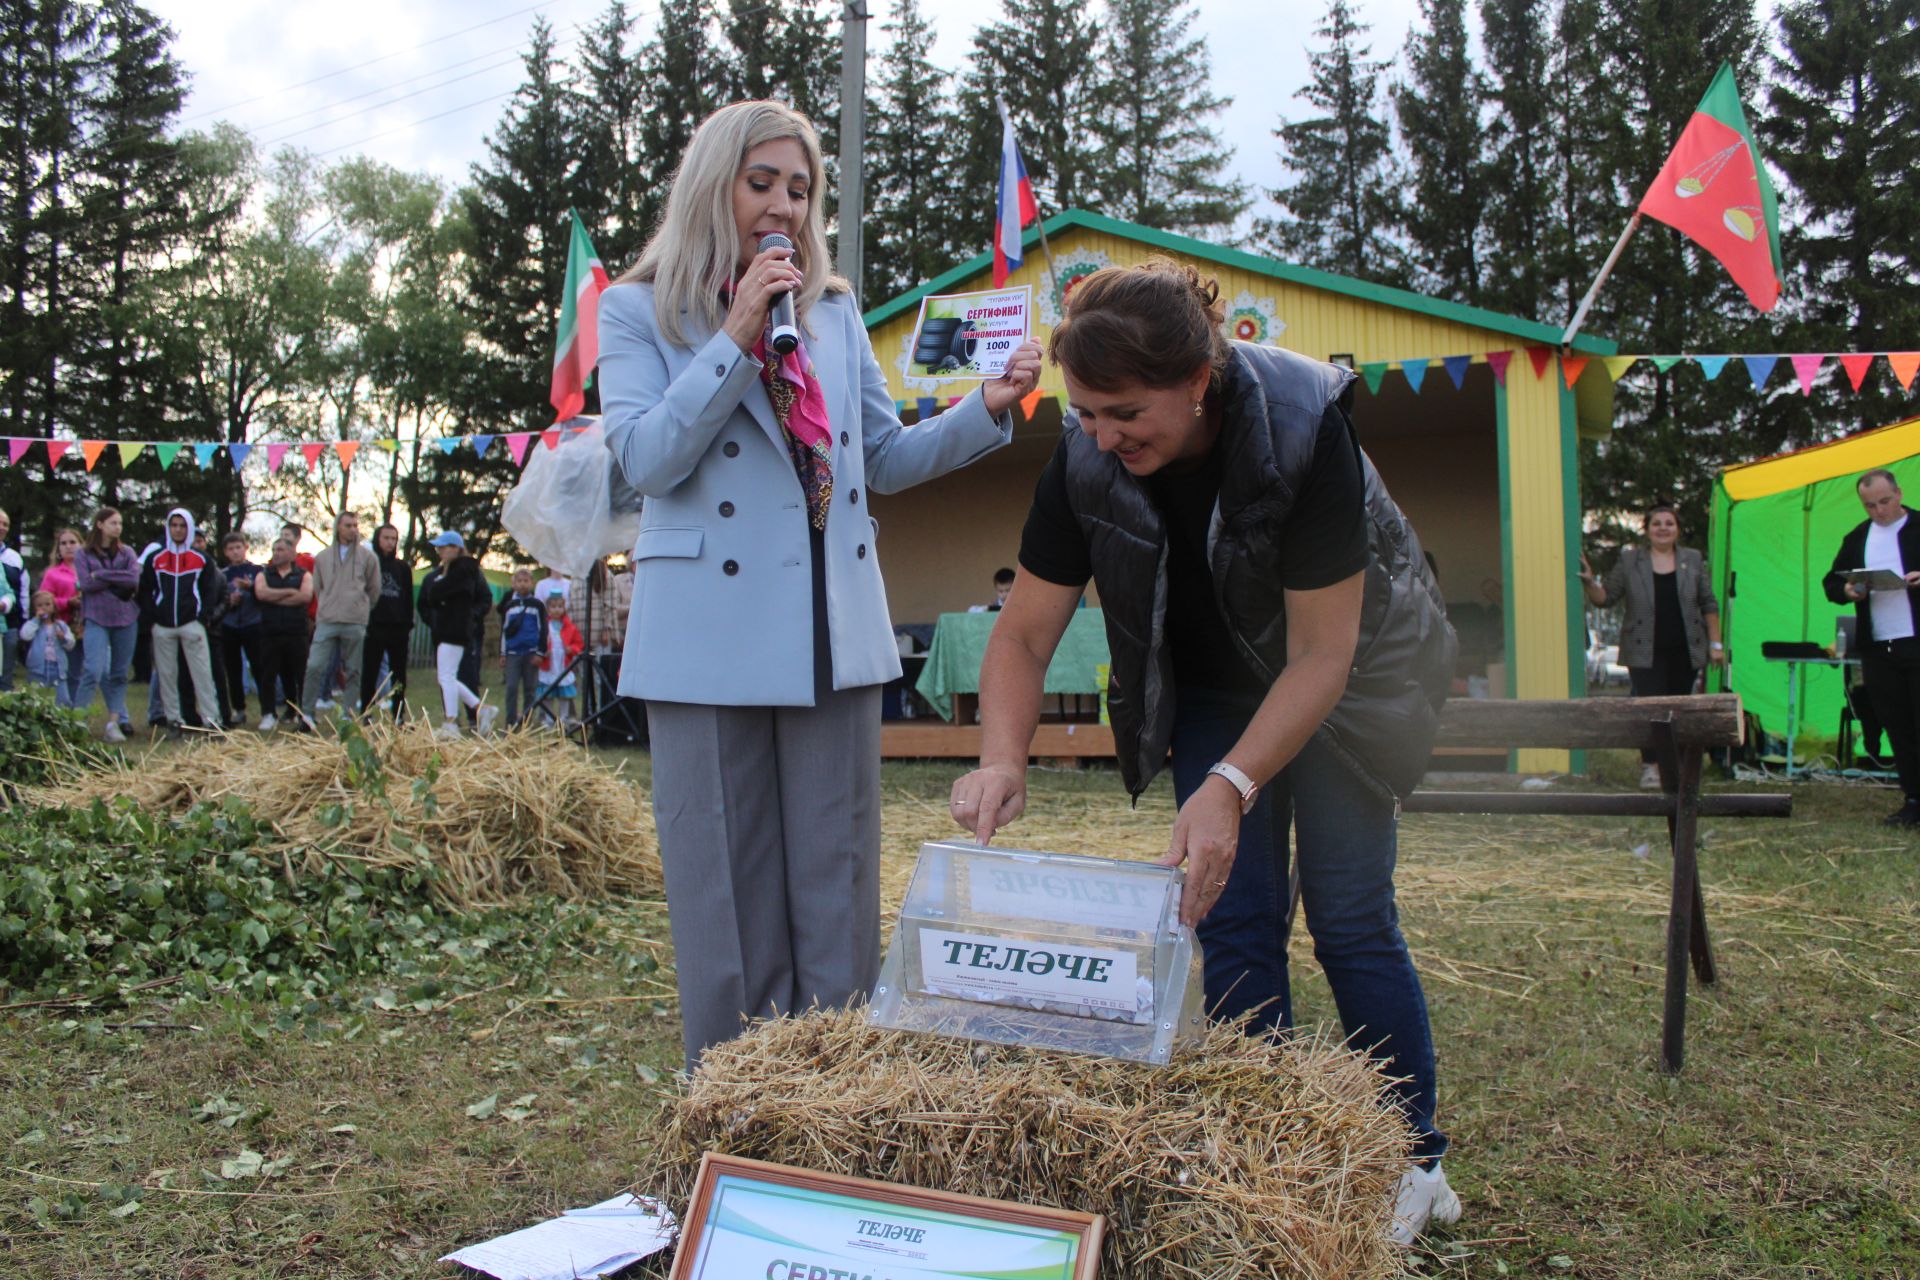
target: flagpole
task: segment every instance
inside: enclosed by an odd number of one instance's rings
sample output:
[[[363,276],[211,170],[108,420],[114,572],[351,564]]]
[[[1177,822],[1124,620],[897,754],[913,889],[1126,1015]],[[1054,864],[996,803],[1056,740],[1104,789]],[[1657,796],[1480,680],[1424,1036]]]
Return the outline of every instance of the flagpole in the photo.
[[[1569,347],[1582,326],[1590,308],[1598,293],[1617,263],[1627,244],[1642,221],[1643,214],[1637,210],[1627,224],[1605,261],[1595,281],[1582,300],[1563,335],[1560,344],[1563,350]]]

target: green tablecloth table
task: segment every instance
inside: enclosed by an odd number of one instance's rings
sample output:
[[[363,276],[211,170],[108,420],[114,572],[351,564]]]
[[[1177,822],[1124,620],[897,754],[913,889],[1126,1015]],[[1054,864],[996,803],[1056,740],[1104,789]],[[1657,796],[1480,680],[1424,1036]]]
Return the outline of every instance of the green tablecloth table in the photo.
[[[927,658],[915,689],[944,719],[954,720],[954,694],[973,694],[979,692],[981,665],[988,638],[998,613],[947,613],[939,616]],[[1076,609],[1045,676],[1043,691],[1049,694],[1099,694],[1102,685],[1096,669],[1110,661],[1102,609],[1093,608]]]

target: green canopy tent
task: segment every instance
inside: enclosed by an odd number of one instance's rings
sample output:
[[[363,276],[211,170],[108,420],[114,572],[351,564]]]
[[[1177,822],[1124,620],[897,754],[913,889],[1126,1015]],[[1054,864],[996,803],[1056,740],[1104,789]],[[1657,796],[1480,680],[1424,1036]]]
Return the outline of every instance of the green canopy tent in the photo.
[[[1907,494],[1920,496],[1920,417],[1840,440],[1722,470],[1714,489],[1708,552],[1730,661],[1729,684],[1770,737],[1785,737],[1788,717],[1789,664],[1766,661],[1760,646],[1769,641],[1809,641],[1825,647],[1834,644],[1837,620],[1851,610],[1827,601],[1822,585],[1844,535],[1865,517],[1854,486],[1860,473],[1879,466],[1894,472]],[[1830,666],[1808,666],[1800,703],[1798,753],[1832,743],[1837,736],[1843,697],[1840,670]]]

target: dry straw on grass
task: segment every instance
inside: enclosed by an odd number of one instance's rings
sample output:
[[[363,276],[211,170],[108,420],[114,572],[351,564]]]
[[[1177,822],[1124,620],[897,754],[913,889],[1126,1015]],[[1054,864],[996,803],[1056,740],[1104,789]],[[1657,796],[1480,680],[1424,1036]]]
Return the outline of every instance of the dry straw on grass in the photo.
[[[1203,1047],[1166,1068],[873,1029],[859,1010],[763,1022],[738,1039],[710,1049],[655,1146],[636,1189],[683,1208],[701,1153],[710,1150],[896,1183],[1105,1214],[1109,1226],[1100,1271],[1103,1280],[1290,1276],[1363,1278],[1401,1275],[1400,1258],[1385,1237],[1390,1196],[1408,1160],[1410,1131],[1378,1102],[1381,1077],[1360,1055],[1314,1039],[1278,1045],[1215,1025]]]
[[[283,859],[291,872],[317,870],[326,858],[360,858],[377,865],[414,862],[419,842],[438,871],[434,890],[446,903],[463,907],[496,905],[530,893],[578,898],[661,895],[662,883],[652,815],[637,787],[590,756],[547,735],[515,733],[489,738],[436,739],[424,722],[410,727],[372,720],[364,731],[385,772],[384,798],[350,781],[348,742],[328,734],[279,733],[259,739],[212,741],[177,751],[152,753],[122,768],[84,773],[63,786],[33,793],[34,802],[61,806],[127,797],[148,812],[180,813],[199,802],[241,801],[279,837],[262,849]],[[431,814],[414,788],[439,757]],[[326,823],[336,805],[342,810],[335,826]]]

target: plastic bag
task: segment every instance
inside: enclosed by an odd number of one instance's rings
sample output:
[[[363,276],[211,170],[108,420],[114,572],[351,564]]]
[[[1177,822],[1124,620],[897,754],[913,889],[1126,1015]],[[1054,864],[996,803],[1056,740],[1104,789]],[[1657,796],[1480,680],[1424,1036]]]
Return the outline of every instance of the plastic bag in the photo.
[[[502,525],[528,553],[545,566],[570,577],[585,577],[599,558],[632,549],[639,531],[641,498],[621,474],[597,419],[583,430],[566,430],[557,447],[534,446],[520,480],[507,496],[502,508]]]

